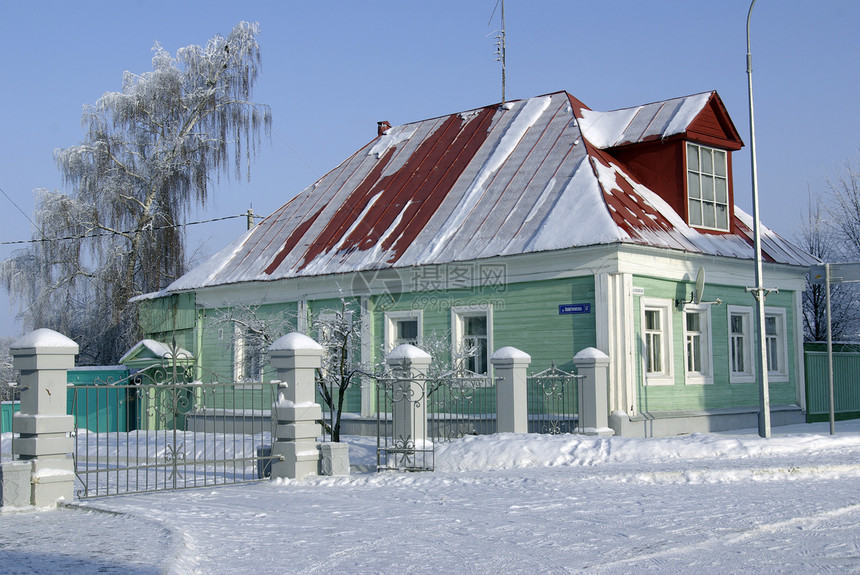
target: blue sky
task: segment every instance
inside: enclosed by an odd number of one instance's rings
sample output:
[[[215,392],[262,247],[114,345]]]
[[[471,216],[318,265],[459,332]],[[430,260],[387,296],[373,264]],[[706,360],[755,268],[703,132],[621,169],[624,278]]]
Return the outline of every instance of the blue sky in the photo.
[[[52,151],[81,141],[81,108],[108,91],[120,90],[123,70],[140,73],[151,69],[151,48],[156,40],[171,52],[184,45],[201,44],[216,33],[227,34],[239,20],[260,22],[263,65],[255,99],[272,107],[275,132],[252,167],[251,183],[222,181],[215,186],[211,204],[191,218],[202,219],[243,213],[252,204],[256,213],[269,214],[375,136],[377,120],[400,124],[495,103],[501,100],[500,67],[494,56],[494,35],[500,24],[496,0],[275,2],[195,1],[28,2],[0,0],[0,52],[2,56],[0,187],[29,217],[35,188],[63,189]],[[599,2],[507,0],[507,97],[513,100],[565,89],[595,110],[609,110],[717,89],[745,142],[749,143],[745,27],[749,1],[607,0]],[[817,2],[759,0],[753,12],[752,39],[759,181],[763,222],[789,238],[795,233],[810,190],[822,193],[826,180],[843,162],[860,158],[858,98],[860,1],[848,0]],[[200,258],[215,252],[244,230],[243,219],[189,228],[189,246]],[[0,243],[30,238],[30,221],[4,196],[0,195]],[[734,155],[735,200],[744,210],[752,211],[748,146]],[[5,293],[0,294],[0,336],[20,334]],[[16,246],[0,245],[0,258],[8,257]]]

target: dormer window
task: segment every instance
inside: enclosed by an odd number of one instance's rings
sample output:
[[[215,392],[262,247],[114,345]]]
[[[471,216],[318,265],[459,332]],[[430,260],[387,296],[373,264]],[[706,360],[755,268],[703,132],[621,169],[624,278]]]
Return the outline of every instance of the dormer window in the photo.
[[[727,157],[726,151],[687,142],[687,184],[688,222],[690,226],[721,231],[729,231],[729,213]]]

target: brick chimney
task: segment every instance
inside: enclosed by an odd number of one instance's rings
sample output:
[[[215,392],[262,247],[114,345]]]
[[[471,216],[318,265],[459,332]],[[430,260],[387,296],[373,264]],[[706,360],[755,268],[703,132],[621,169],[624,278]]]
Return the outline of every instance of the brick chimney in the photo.
[[[382,136],[386,130],[387,130],[392,127],[391,126],[390,122],[386,121],[380,121],[376,124],[378,124],[378,136]]]

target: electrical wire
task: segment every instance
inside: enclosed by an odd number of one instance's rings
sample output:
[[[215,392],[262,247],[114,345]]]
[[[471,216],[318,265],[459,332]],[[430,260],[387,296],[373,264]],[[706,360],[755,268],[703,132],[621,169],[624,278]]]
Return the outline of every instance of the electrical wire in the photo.
[[[23,216],[35,227],[35,224],[29,216],[4,190],[0,186],[0,193],[2,193]]]
[[[126,231],[104,231],[96,233],[52,238],[46,238],[0,242],[0,245],[14,245],[40,243],[74,240],[102,237],[114,235],[121,235],[133,233],[138,230],[128,230]],[[248,214],[241,214],[203,220],[162,226],[153,226],[149,229],[157,230],[177,228],[194,225],[210,223],[232,219],[241,218],[247,218]],[[253,215],[252,217],[256,219],[263,219],[262,216]]]

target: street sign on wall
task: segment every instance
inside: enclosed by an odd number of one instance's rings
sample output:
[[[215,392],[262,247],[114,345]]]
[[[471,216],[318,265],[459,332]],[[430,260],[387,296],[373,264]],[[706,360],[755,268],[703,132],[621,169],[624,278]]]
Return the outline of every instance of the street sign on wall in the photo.
[[[559,315],[582,314],[587,314],[591,313],[591,304],[587,303],[580,303],[578,304],[571,304],[559,305]]]

